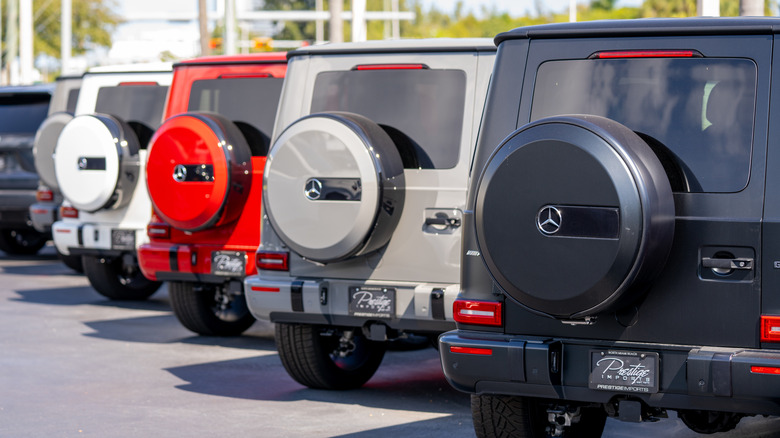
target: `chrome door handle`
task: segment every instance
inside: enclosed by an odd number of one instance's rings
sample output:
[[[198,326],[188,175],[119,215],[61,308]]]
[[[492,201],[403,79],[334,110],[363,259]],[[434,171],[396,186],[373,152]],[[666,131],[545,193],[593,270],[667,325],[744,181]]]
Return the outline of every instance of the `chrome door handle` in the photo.
[[[731,259],[727,258],[720,258],[702,257],[702,266],[705,268],[732,270],[753,270],[754,259],[750,258],[735,258]]]

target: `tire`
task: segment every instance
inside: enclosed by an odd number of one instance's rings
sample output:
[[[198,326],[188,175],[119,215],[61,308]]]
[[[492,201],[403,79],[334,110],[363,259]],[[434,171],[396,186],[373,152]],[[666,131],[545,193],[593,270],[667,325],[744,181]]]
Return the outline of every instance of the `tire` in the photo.
[[[531,311],[562,319],[578,319],[617,309],[640,297],[665,266],[674,238],[674,200],[669,178],[662,164],[649,145],[638,135],[625,126],[606,118],[580,115],[551,117],[533,122],[515,131],[498,147],[480,176],[475,198],[475,225],[479,249],[492,277],[508,295]]]
[[[79,273],[83,273],[84,269],[82,261],[82,256],[74,255],[66,255],[58,251],[57,252],[58,257],[64,265],[73,270]]]
[[[129,301],[145,300],[155,292],[161,286],[161,282],[152,281],[143,276],[134,257],[131,257],[133,262],[122,260],[130,255],[112,258],[95,256],[83,256],[82,261],[85,274],[93,288],[100,294],[112,300]]]
[[[526,397],[482,394],[484,395],[472,394],[471,399],[472,416],[476,435],[481,438],[494,437],[541,438],[550,436],[547,430],[548,422],[546,404],[544,400]],[[606,420],[606,414],[601,408],[581,408],[581,415],[579,421],[564,429],[562,437],[577,438],[596,438],[602,435]]]
[[[33,229],[2,229],[0,232],[0,249],[9,255],[32,255],[37,254],[40,249],[44,247],[47,241],[47,236],[38,232]]]
[[[305,325],[277,323],[275,329],[277,346],[282,363],[290,376],[295,380],[305,386],[316,389],[343,390],[359,388],[373,376],[382,361],[386,348],[386,343],[371,341],[365,338],[359,329],[347,330]],[[352,343],[354,350],[343,357],[336,357],[333,353],[339,349],[340,339],[352,332]]]
[[[236,336],[241,334],[249,328],[255,321],[247,306],[245,294],[235,295],[224,291],[221,286],[213,285],[197,285],[192,283],[172,282],[169,285],[169,297],[173,311],[177,318],[185,328],[200,335],[211,336]]]

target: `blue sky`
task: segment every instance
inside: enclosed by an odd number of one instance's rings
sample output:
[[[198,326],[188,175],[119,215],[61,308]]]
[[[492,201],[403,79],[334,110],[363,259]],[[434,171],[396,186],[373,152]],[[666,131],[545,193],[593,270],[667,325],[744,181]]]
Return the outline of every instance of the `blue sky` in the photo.
[[[477,14],[481,11],[482,6],[494,7],[501,12],[509,12],[511,16],[533,15],[536,9],[534,0],[462,0],[466,11],[471,11]],[[568,11],[569,4],[569,0],[545,0],[539,2],[545,12],[561,12]],[[421,0],[425,8],[429,8],[434,3],[439,10],[445,12],[450,12],[454,11],[456,3],[460,0]],[[643,0],[617,0],[616,7],[628,6],[640,6]],[[578,0],[578,3],[589,3],[589,0]]]

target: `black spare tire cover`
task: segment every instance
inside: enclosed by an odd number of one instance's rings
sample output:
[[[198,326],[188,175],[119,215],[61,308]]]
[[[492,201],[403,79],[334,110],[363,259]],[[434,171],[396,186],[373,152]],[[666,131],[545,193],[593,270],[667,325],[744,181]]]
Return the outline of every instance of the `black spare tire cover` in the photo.
[[[64,128],[73,118],[72,114],[65,112],[57,112],[47,117],[40,126],[36,133],[33,150],[36,170],[42,182],[48,187],[53,190],[59,190],[55,173],[53,154],[60,134]]]
[[[57,141],[54,157],[55,173],[59,187],[64,197],[77,209],[89,212],[95,212],[102,209],[114,210],[122,208],[129,204],[138,181],[140,170],[139,142],[135,133],[125,121],[111,115],[104,114],[78,115],[64,127]]]
[[[499,146],[482,173],[477,192],[475,218],[479,248],[493,278],[510,297],[531,310],[558,318],[581,318],[612,309],[641,294],[644,286],[661,270],[671,248],[674,229],[674,206],[671,188],[662,166],[648,145],[630,129],[612,120],[594,116],[559,116],[539,120],[517,130]]]
[[[402,161],[390,137],[380,126],[367,118],[354,113],[335,112],[314,114],[299,119],[284,130],[270,149],[264,172],[263,204],[272,226],[284,243],[304,258],[324,263],[333,262],[370,253],[380,248],[388,242],[402,212],[404,200],[404,177]]]

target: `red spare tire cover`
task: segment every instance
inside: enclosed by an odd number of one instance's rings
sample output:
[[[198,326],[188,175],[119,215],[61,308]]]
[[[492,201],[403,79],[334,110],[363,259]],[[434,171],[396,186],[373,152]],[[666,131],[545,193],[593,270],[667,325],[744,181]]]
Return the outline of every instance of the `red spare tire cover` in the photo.
[[[152,138],[147,167],[147,182],[153,206],[162,219],[174,227],[187,231],[195,231],[228,223],[237,219],[248,196],[252,177],[251,151],[244,136],[233,122],[217,114],[192,112],[174,116],[163,123]]]

